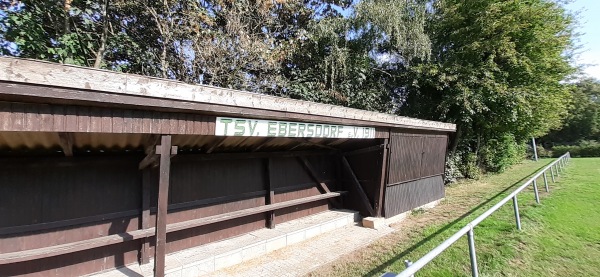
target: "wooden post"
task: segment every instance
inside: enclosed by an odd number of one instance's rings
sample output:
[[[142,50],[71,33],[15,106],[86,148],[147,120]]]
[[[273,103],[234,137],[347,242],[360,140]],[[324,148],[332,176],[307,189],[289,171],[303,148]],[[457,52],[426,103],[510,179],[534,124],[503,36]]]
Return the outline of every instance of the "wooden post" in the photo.
[[[274,204],[274,189],[271,181],[270,174],[271,164],[271,160],[270,158],[266,158],[265,160],[264,158],[264,175],[266,186],[267,195],[266,196],[266,205]],[[276,228],[275,227],[275,215],[274,211],[269,211],[267,214],[267,228],[272,229]]]
[[[383,204],[386,184],[387,168],[388,160],[389,144],[389,140],[387,137],[383,142],[384,147],[383,148],[382,160],[381,173],[381,178],[378,190],[376,190],[375,201],[375,209],[377,217],[382,217],[383,213]]]
[[[177,147],[171,147],[171,135],[163,135],[161,139],[161,145],[156,146],[156,154],[160,155],[159,181],[158,196],[158,201],[156,219],[156,226],[155,237],[156,241],[154,261],[154,272],[156,277],[163,277],[165,268],[166,242],[166,230],[167,218],[168,198],[170,170],[171,156],[177,153]]]
[[[150,191],[151,169],[147,168],[142,171],[142,211],[140,229],[144,230],[150,228]],[[149,251],[149,247],[150,239],[146,237],[143,241],[140,252],[140,264],[148,264],[150,255]]]

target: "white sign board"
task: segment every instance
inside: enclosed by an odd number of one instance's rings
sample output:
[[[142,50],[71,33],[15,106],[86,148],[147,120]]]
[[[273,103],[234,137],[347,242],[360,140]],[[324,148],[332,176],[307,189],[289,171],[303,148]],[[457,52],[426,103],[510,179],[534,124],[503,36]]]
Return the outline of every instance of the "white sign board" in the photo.
[[[271,137],[295,137],[318,138],[353,138],[358,139],[375,138],[375,128],[371,127],[365,127],[337,125],[314,123],[293,122],[266,120],[248,119],[221,117],[216,117],[215,136],[240,136]]]

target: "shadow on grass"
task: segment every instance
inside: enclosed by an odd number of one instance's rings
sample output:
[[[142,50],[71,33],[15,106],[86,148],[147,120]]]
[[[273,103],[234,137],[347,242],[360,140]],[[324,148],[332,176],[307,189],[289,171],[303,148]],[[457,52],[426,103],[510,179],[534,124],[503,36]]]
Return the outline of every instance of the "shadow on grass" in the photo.
[[[504,189],[485,201],[479,204],[467,212],[462,215],[451,222],[442,227],[432,234],[424,238],[415,244],[398,254],[389,259],[384,263],[378,266],[362,276],[373,276],[393,264],[404,258],[405,256],[429,241],[452,227],[464,219],[480,209],[491,202],[495,200],[504,194],[517,186],[522,184],[522,182],[526,180],[532,176],[540,170],[549,164],[551,162],[547,162],[539,167],[532,173],[515,182],[508,187]]]

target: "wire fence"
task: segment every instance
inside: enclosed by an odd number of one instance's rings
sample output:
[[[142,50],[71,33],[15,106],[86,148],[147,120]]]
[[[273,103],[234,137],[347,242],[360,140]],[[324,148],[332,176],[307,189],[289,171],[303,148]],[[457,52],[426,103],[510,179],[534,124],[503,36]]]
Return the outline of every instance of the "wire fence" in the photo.
[[[550,171],[551,178],[552,182],[556,182],[556,178],[560,176],[570,159],[570,154],[568,152],[545,167],[528,180],[522,185],[495,205],[476,218],[421,258],[414,263],[408,260],[405,261],[406,269],[399,274],[391,273],[385,273],[381,277],[407,277],[412,276],[466,234],[468,239],[468,243],[470,258],[472,276],[477,277],[479,276],[475,243],[475,239],[474,228],[480,223],[512,199],[515,217],[516,228],[521,231],[521,223],[518,202],[518,194],[532,184],[536,202],[540,203],[537,180],[541,176],[543,176],[545,191],[549,193],[549,187],[548,183],[547,172]]]

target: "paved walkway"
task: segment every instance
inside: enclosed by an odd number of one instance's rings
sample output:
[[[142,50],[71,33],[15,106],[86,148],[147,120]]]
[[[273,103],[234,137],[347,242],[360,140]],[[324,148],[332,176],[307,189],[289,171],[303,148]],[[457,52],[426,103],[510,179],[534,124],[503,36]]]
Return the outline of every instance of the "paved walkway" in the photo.
[[[356,225],[351,225],[331,231],[297,244],[283,248],[240,264],[214,272],[204,276],[238,276],[242,277],[255,276],[304,276],[319,267],[329,263],[364,246],[369,244],[387,234],[391,233],[394,229],[387,226],[379,230],[375,230],[361,227]]]
[[[342,210],[332,210],[279,224],[273,229],[264,228],[241,236],[184,250],[166,255],[165,272],[167,277],[228,276],[301,276],[356,250],[393,231],[393,229],[386,226],[378,230],[361,227],[355,222],[358,218],[358,213],[354,211]],[[96,277],[105,277],[130,276],[134,277],[153,276],[153,259],[149,263],[142,265],[135,263],[120,268],[98,273],[92,275]]]

